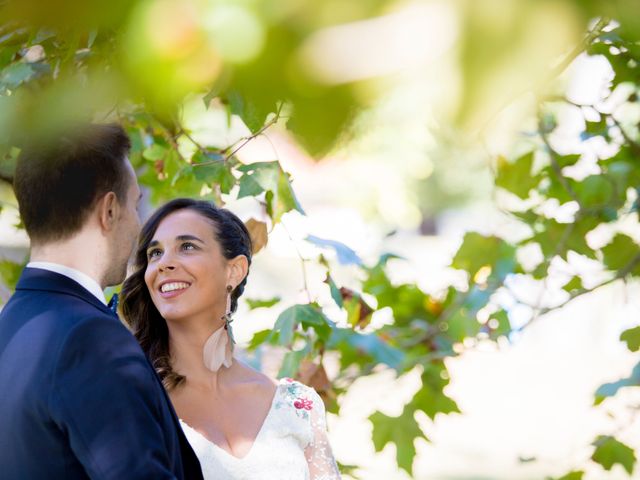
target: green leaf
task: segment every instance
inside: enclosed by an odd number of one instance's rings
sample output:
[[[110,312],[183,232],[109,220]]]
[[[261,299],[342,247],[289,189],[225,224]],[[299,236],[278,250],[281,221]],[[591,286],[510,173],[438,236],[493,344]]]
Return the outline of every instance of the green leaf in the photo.
[[[609,129],[606,121],[607,117],[602,115],[600,120],[595,122],[587,121],[586,126],[585,132],[587,137],[596,136],[601,135],[608,139],[608,131]]]
[[[350,328],[335,328],[328,347],[339,350],[341,354],[341,363],[345,366],[353,364],[363,365],[372,361],[376,364],[383,364],[398,371],[402,368],[405,357],[404,353],[400,350],[390,345],[385,341],[377,333],[362,333],[356,332]]]
[[[548,480],[582,480],[584,475],[584,471],[579,470],[581,471],[572,471],[566,474],[561,477],[555,478],[547,477]]]
[[[294,133],[297,139],[311,155],[318,157],[325,155],[333,146],[337,144],[356,112],[355,108],[360,102],[355,98],[354,89],[345,84],[333,88],[314,89],[314,93],[307,95],[297,95],[291,101],[292,113],[287,123],[287,128]]]
[[[304,239],[311,243],[322,248],[330,248],[336,252],[338,260],[341,265],[362,265],[362,261],[354,250],[342,243],[334,240],[323,239],[313,235],[309,235]]]
[[[32,67],[28,63],[17,62],[6,67],[0,74],[0,84],[9,89],[15,89],[23,83],[28,81],[35,73]]]
[[[3,282],[8,288],[12,290],[14,289],[23,270],[25,265],[24,263],[17,263],[7,260],[0,260],[0,278],[2,278]]]
[[[300,206],[291,187],[289,175],[281,169],[279,162],[273,161],[271,162],[258,162],[250,164],[242,165],[236,169],[244,174],[240,177],[240,190],[238,196],[240,198],[247,196],[255,196],[265,191],[267,192],[265,198],[267,205],[267,212],[272,218],[274,222],[278,222],[284,213],[295,209],[304,215],[304,212]]]
[[[492,236],[484,236],[478,233],[472,232],[467,232],[464,237],[463,242],[453,259],[451,265],[454,268],[465,270],[470,274],[471,278],[484,266],[497,267],[501,274],[505,274],[510,272],[515,265],[514,254],[515,256],[515,248],[498,237]]]
[[[265,104],[259,104],[253,100],[254,96],[240,93],[239,91],[234,90],[226,93],[226,98],[228,102],[231,113],[238,115],[253,134],[261,130],[265,123],[268,114],[276,111],[277,106],[275,101]]]
[[[582,280],[580,276],[574,276],[562,287],[565,291],[570,292],[576,291],[577,290],[581,290],[583,287]]]
[[[438,413],[442,414],[461,413],[455,401],[444,394],[442,390],[433,389],[428,386],[423,386],[416,394],[413,399],[412,402],[415,408],[425,412],[433,421]]]
[[[579,160],[581,158],[581,154],[568,154],[570,155],[559,156],[561,155],[556,156],[555,159],[560,167],[563,168],[567,166],[572,166],[576,164]]]
[[[270,329],[267,329],[256,332],[251,339],[247,348],[250,350],[255,350],[257,347],[274,339],[278,335],[274,335],[274,331]]]
[[[495,338],[506,335],[511,331],[511,325],[506,311],[501,310],[490,315],[489,321],[487,323],[487,327],[492,338]]]
[[[573,180],[569,181],[580,203],[583,208],[591,208],[605,205],[613,200],[614,187],[611,181],[605,175],[590,175],[581,181],[577,182]]]
[[[264,188],[250,175],[242,175],[239,180],[239,190],[237,198],[252,197],[256,196],[263,192],[264,192]]]
[[[211,153],[205,154],[199,151],[195,153],[192,159],[193,172],[196,179],[210,185],[214,184],[219,185],[221,193],[228,194],[236,183],[236,179],[231,172],[229,166],[225,163],[223,155]]]
[[[289,174],[281,171],[278,179],[277,190],[276,203],[273,216],[273,220],[277,222],[280,220],[283,214],[293,210],[297,211],[304,215],[305,213],[299,203],[291,186]]]
[[[279,341],[280,345],[290,345],[293,340],[293,335],[299,324],[304,328],[311,328],[315,331],[319,338],[326,341],[331,333],[332,328],[327,319],[317,306],[308,304],[296,305],[288,308],[279,315],[274,328],[280,334]]]
[[[532,174],[532,170],[534,155],[533,151],[521,156],[512,163],[508,162],[504,157],[498,157],[497,173],[495,182],[497,186],[509,191],[514,194],[523,199],[528,198],[530,190],[534,188],[538,185],[540,179]]]
[[[330,275],[327,272],[327,276],[325,281],[329,286],[332,298],[336,303],[339,307],[343,308],[343,299],[339,289]]]
[[[596,254],[589,246],[586,241],[586,234],[598,226],[600,222],[597,218],[590,216],[580,218],[580,219],[572,223],[560,223],[551,219],[547,219],[539,223],[539,231],[531,238],[539,244],[543,253],[546,258],[550,258],[556,254],[566,259],[569,249],[593,259],[596,259]]]
[[[411,475],[413,462],[416,452],[414,443],[416,438],[423,438],[428,440],[418,425],[415,419],[413,410],[405,407],[402,414],[398,417],[391,417],[377,411],[368,418],[373,425],[372,439],[377,452],[381,452],[388,443],[394,444],[396,448],[396,458],[398,466],[403,469]]]
[[[159,160],[164,159],[167,154],[168,150],[167,148],[155,143],[145,149],[142,154],[144,158],[151,161],[155,161]]]
[[[618,271],[627,267],[630,263],[640,252],[640,247],[629,236],[618,233],[609,244],[602,248],[603,258],[603,262],[608,269],[612,271]],[[640,274],[637,266],[633,273],[636,275]]]
[[[636,458],[634,450],[623,443],[610,436],[599,436],[593,444],[596,448],[591,458],[595,462],[601,465],[605,470],[610,471],[614,464],[619,464],[626,470],[629,475],[633,474]]]
[[[633,352],[640,350],[640,326],[638,326],[633,328],[626,330],[620,335],[620,340],[626,342],[629,350]]]
[[[445,333],[452,343],[462,342],[465,338],[474,337],[479,333],[481,326],[473,315],[466,308],[461,308],[456,310],[454,314],[447,320]]]
[[[599,404],[607,398],[616,395],[620,388],[640,386],[640,362],[633,369],[629,377],[623,378],[615,382],[607,383],[600,386],[595,393],[595,405]]]
[[[257,299],[246,299],[245,301],[251,310],[259,308],[268,308],[276,304],[281,301],[281,297],[276,296],[269,299],[263,299],[265,300]]]
[[[285,354],[281,367],[277,375],[278,378],[289,377],[294,377],[299,370],[300,364],[303,359],[305,355],[305,351],[290,351]]]

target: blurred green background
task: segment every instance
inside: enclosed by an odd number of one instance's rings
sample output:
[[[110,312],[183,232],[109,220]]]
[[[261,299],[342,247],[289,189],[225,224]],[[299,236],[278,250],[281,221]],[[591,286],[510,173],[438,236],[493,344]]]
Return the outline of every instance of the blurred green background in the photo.
[[[247,221],[259,250],[238,325],[247,360],[271,374],[295,376],[318,389],[330,410],[330,436],[345,476],[356,478],[528,479],[635,478],[637,441],[640,332],[636,291],[640,270],[638,214],[640,125],[640,1],[505,0],[393,1],[228,0],[70,1],[8,0],[0,4],[0,297],[6,301],[25,261],[28,242],[20,227],[10,179],[22,145],[52,138],[84,121],[120,121],[132,137],[131,159],[145,193],[145,212],[176,196],[201,196],[236,211]]]

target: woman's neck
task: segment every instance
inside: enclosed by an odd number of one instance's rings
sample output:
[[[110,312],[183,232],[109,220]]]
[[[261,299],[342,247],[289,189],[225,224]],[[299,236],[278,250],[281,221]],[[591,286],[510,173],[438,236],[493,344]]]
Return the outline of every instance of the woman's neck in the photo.
[[[215,388],[219,385],[220,379],[227,375],[221,374],[227,369],[223,367],[215,372],[208,369],[205,365],[203,357],[204,345],[211,335],[220,328],[224,328],[224,321],[221,320],[212,325],[210,319],[206,322],[191,322],[181,321],[179,325],[168,323],[171,358],[173,370],[187,377],[188,383]]]

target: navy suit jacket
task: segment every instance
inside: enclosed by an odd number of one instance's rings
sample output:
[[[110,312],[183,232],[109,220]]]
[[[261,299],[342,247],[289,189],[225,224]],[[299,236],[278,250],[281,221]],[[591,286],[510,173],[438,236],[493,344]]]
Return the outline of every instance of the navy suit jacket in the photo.
[[[202,479],[200,466],[181,429],[176,415],[157,375],[134,338],[109,309],[78,283],[62,275],[41,269],[25,268],[15,292],[0,314],[0,478],[8,480],[56,479],[102,479],[127,480]]]

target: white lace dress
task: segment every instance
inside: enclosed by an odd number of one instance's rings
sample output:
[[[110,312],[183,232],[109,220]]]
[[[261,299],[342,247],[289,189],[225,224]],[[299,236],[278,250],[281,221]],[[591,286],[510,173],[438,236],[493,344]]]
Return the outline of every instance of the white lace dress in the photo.
[[[270,409],[258,434],[249,452],[243,458],[238,458],[219,447],[181,420],[182,427],[200,462],[205,480],[334,480],[340,477],[326,434],[325,410],[322,400],[313,389],[290,379],[282,379],[278,384]]]

